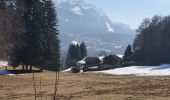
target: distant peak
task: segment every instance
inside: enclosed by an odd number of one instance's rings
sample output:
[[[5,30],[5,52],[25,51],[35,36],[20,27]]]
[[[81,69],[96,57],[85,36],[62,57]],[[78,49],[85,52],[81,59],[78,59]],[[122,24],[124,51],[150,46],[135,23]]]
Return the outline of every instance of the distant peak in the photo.
[[[88,9],[96,7],[95,6],[86,2],[83,0],[62,0],[58,3],[61,4],[68,4],[72,6],[79,6],[84,9]]]

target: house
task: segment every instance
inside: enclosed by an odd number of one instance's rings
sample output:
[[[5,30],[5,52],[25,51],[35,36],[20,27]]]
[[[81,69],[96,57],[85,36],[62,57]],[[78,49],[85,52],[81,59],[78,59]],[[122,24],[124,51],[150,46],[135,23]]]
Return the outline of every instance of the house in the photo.
[[[98,70],[98,68],[100,65],[101,63],[102,65],[102,61],[97,57],[88,57],[84,59],[85,63],[82,68],[84,72],[85,71],[96,70]]]
[[[83,71],[96,71],[109,69],[113,69],[115,66],[116,65],[121,61],[121,58],[115,55],[110,55],[108,56],[91,57],[87,57],[82,60],[77,62],[76,65],[77,68],[83,69]]]
[[[115,55],[109,55],[105,57],[103,61],[103,64],[110,65],[114,65],[118,64],[121,60],[121,58]]]
[[[97,57],[87,57],[85,60],[86,64],[85,62],[85,66],[90,66],[88,67],[92,66],[96,66],[100,65],[102,61]]]
[[[116,67],[121,61],[122,59],[119,57],[115,55],[111,55],[107,56],[104,58],[102,66],[99,68],[102,70],[112,69]]]

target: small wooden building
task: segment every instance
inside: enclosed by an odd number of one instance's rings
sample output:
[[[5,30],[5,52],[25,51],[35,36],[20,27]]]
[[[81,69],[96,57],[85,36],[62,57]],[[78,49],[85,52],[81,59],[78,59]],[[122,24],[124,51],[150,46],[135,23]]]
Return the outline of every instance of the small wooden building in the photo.
[[[85,66],[96,66],[100,65],[102,61],[97,57],[87,57],[85,60],[86,64],[85,62]]]

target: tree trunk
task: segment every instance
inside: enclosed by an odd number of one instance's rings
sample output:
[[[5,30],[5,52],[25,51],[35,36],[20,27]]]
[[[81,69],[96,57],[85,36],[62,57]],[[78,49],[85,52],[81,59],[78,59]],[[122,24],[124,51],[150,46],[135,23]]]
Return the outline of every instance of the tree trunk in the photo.
[[[30,66],[30,71],[32,71],[32,66]]]
[[[28,65],[26,65],[26,72],[28,69]]]
[[[25,70],[25,66],[23,64],[22,66],[22,70],[24,71]]]
[[[6,72],[8,69],[6,65],[6,67]]]

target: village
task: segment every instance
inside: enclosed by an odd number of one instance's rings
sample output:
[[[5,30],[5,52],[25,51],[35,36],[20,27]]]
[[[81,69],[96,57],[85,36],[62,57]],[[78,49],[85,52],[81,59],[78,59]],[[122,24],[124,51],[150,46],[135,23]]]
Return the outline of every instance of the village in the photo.
[[[119,57],[115,55],[110,55],[108,56],[91,57],[87,57],[82,60],[77,62],[74,64],[73,63],[73,68],[71,68],[71,72],[76,73],[81,71],[82,70],[83,72],[90,71],[98,71],[111,69],[118,68],[118,64],[120,63],[122,59]]]

